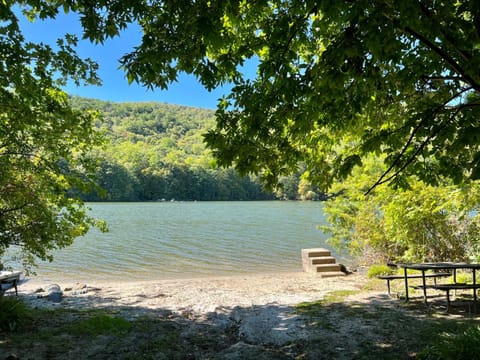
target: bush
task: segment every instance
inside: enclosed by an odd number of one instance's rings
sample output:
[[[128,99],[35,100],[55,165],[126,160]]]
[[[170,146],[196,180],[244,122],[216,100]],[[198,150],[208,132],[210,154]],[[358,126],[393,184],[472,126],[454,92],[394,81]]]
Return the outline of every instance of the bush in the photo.
[[[0,296],[0,331],[12,332],[17,330],[28,321],[32,317],[28,308],[23,302],[16,298],[9,296]]]
[[[368,278],[373,278],[379,275],[390,275],[395,273],[394,269],[386,265],[382,264],[371,265],[367,273]]]
[[[472,327],[460,334],[450,334],[452,333],[445,334],[442,340],[437,342],[433,345],[429,346],[423,350],[417,355],[417,359],[424,360],[463,360],[478,359],[478,349],[480,349],[480,327]]]

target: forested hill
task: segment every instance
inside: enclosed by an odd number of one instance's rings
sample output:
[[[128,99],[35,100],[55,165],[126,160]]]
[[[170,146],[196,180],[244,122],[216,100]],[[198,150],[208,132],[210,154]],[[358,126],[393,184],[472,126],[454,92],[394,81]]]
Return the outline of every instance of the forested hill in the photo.
[[[179,200],[260,200],[280,198],[315,198],[316,194],[311,188],[299,182],[299,176],[286,177],[284,188],[274,193],[264,191],[257,180],[250,177],[242,178],[232,169],[218,169],[210,152],[204,145],[202,135],[215,124],[214,111],[210,110],[153,102],[137,103],[116,103],[77,97],[72,97],[73,107],[83,109],[98,109],[105,120],[97,125],[105,130],[109,140],[105,148],[96,150],[102,161],[97,173],[99,185],[107,192],[102,197],[99,193],[82,195],[86,201],[136,201]]]

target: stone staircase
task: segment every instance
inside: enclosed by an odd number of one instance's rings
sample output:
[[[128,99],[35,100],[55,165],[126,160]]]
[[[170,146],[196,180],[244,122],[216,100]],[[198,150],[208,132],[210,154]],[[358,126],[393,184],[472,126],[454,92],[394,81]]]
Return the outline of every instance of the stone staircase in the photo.
[[[311,273],[316,273],[323,277],[345,276],[346,274],[342,270],[342,265],[336,263],[335,257],[331,256],[331,252],[329,250],[322,248],[312,248],[308,249],[301,249],[303,271]]]

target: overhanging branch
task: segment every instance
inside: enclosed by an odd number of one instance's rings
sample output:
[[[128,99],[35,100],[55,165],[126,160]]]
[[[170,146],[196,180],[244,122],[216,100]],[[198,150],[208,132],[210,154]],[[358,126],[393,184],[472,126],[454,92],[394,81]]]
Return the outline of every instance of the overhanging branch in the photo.
[[[413,162],[420,152],[421,152],[434,136],[438,134],[461,110],[470,105],[471,104],[467,104],[459,107],[456,110],[443,125],[438,127],[437,131],[430,135],[424,140],[416,151],[407,160],[393,175],[387,176],[393,169],[399,165],[400,161],[404,156],[419,129],[425,124],[427,118],[423,118],[414,129],[402,149],[400,153],[385,172],[380,177],[366,192],[365,196],[369,194],[375,187],[390,181],[401,173],[409,165]],[[454,95],[435,108],[432,114],[431,120],[435,118],[440,110],[444,108],[446,105],[466,92],[473,89],[472,87],[468,87]]]
[[[431,41],[416,31],[409,27],[405,27],[404,30],[410,35],[414,37],[422,43],[431,49],[436,53],[450,65],[457,73],[461,75],[463,81],[467,83],[474,89],[480,93],[480,84],[463,69],[461,65],[456,62],[455,60],[439,47]]]

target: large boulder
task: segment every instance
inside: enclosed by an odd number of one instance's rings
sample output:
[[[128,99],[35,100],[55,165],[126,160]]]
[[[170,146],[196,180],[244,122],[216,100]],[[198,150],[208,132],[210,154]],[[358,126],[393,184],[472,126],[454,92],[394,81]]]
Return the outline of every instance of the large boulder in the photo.
[[[47,296],[48,300],[53,301],[51,302],[57,303],[61,302],[63,297],[63,293],[59,285],[57,284],[52,284],[47,287]]]

